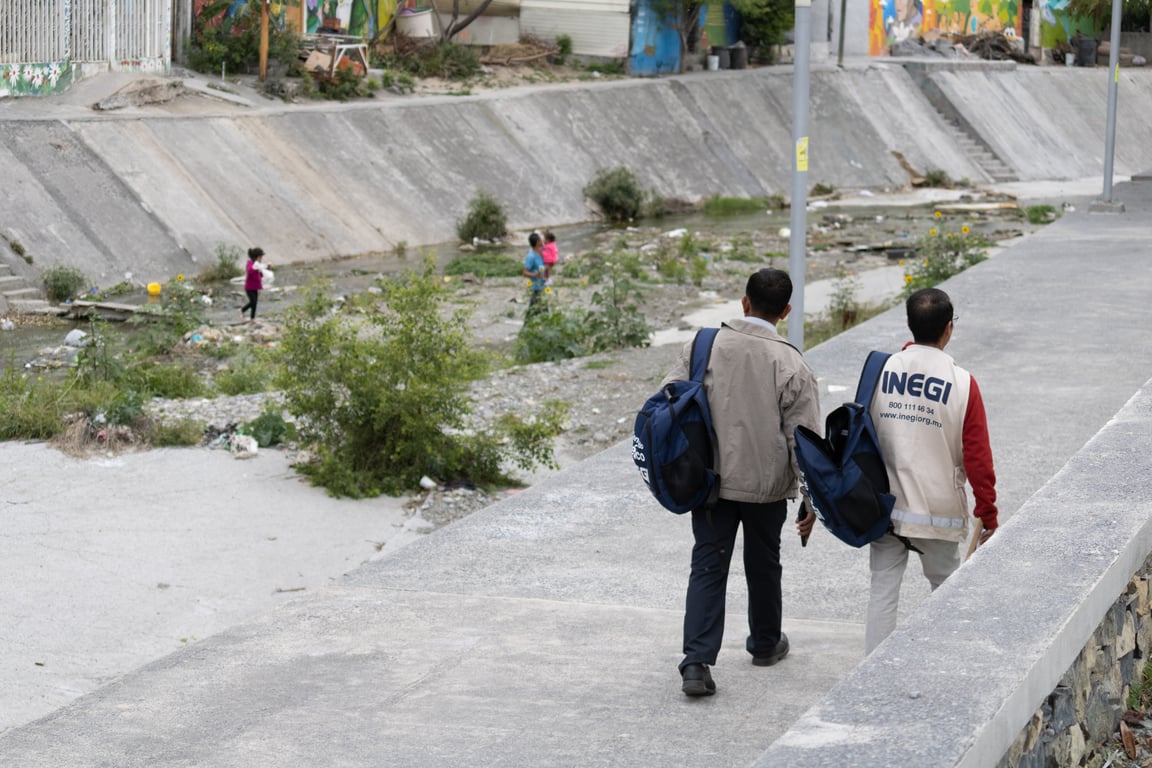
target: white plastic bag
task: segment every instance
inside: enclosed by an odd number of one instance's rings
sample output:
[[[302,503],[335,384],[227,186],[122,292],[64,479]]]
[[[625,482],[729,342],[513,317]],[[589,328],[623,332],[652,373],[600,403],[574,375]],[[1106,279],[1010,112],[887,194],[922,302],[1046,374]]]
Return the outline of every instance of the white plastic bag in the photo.
[[[229,446],[234,458],[241,459],[246,459],[255,457],[258,452],[258,442],[254,437],[240,434],[233,434],[230,439]]]

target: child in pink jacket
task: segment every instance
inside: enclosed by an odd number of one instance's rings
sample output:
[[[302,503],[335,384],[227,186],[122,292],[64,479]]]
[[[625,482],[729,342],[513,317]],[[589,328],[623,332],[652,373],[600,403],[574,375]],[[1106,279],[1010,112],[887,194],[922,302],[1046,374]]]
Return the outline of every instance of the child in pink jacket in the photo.
[[[541,251],[541,256],[545,266],[545,284],[550,286],[552,270],[559,260],[555,235],[549,231],[544,232],[544,244]]]
[[[254,321],[256,312],[259,293],[263,286],[263,268],[262,259],[265,251],[258,247],[248,249],[249,260],[246,265],[246,273],[244,287],[249,301],[240,310],[241,317],[250,309],[250,317]]]

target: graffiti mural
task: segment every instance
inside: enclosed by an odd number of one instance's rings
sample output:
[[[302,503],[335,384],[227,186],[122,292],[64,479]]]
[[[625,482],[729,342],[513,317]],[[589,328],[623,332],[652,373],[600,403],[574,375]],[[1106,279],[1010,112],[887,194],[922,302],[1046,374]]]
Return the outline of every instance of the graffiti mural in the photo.
[[[339,29],[342,33],[365,37],[370,37],[385,26],[391,18],[396,8],[396,0],[307,0],[307,32],[314,33],[322,27]]]
[[[46,95],[63,91],[73,82],[74,69],[68,61],[46,63],[0,65],[0,94],[14,95]]]
[[[1071,0],[1038,0],[1038,6],[1041,16],[1041,45],[1047,49],[1070,41],[1077,32],[1091,36],[1097,35],[1099,31],[1091,20],[1074,17],[1067,12]]]
[[[1021,0],[871,0],[869,43],[871,55],[885,55],[893,44],[908,39],[915,39],[933,33],[950,36],[975,34],[988,31],[1002,32],[1011,37],[1022,33],[1020,12]]]

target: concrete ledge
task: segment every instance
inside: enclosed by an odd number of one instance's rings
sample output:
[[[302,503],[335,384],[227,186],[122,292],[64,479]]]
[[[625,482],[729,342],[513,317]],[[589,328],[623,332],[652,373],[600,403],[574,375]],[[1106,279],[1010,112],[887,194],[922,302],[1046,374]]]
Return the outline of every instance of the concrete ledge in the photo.
[[[995,72],[1012,72],[1018,69],[1017,63],[1010,60],[997,61],[987,60],[912,59],[894,57],[885,61],[885,63],[897,64],[910,71],[917,72],[939,72],[943,71],[956,72],[986,71]]]
[[[1008,521],[996,537],[929,598],[913,616],[761,756],[755,766],[970,766],[995,766],[1073,662],[1152,549],[1152,476],[1148,471],[1148,456],[1152,454],[1152,384],[1150,380],[1082,450]]]
[[[1125,212],[1126,208],[1122,201],[1114,200],[1101,200],[1094,200],[1089,207],[1089,211],[1094,214],[1120,214]]]

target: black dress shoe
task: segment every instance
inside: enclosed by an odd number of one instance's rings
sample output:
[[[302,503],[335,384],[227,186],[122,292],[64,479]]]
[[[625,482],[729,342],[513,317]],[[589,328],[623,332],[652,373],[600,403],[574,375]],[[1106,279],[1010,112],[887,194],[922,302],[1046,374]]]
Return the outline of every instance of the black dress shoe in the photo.
[[[763,655],[754,655],[752,661],[753,665],[758,666],[772,666],[780,661],[788,655],[790,646],[787,636],[781,632],[781,638],[771,653]]]
[[[707,666],[699,663],[693,663],[685,666],[682,671],[682,692],[689,696],[701,696],[714,695],[716,687]]]

